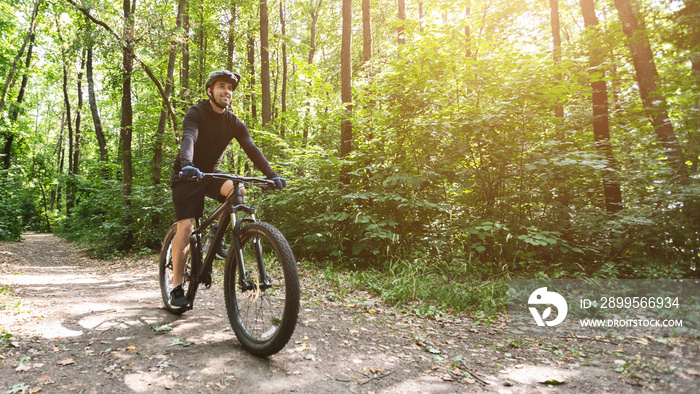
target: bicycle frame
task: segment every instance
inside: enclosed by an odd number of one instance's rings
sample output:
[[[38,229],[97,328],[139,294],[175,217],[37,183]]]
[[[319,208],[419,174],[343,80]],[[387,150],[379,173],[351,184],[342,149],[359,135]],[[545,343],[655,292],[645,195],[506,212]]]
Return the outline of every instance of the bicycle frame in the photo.
[[[239,283],[245,290],[258,287],[263,290],[271,286],[264,265],[261,246],[258,241],[254,240],[258,268],[261,275],[261,283],[255,284],[251,283],[247,280],[239,234],[243,223],[253,223],[257,221],[254,207],[245,205],[240,186],[247,181],[252,182],[261,180],[256,178],[247,178],[221,174],[203,174],[207,176],[217,176],[234,181],[233,193],[207,218],[200,224],[200,218],[195,219],[195,228],[190,238],[190,251],[193,262],[198,261],[199,269],[195,270],[194,263],[191,281],[198,283],[203,283],[207,288],[211,286],[211,274],[213,262],[215,255],[213,248],[221,242],[230,224],[234,223],[232,234],[233,243],[235,247],[235,257],[237,261]],[[210,250],[202,262],[202,237],[206,230],[220,217],[219,224],[211,243]],[[247,217],[240,218],[236,217],[239,212],[245,213]],[[233,256],[227,258],[226,265]],[[190,308],[194,301],[190,300]]]

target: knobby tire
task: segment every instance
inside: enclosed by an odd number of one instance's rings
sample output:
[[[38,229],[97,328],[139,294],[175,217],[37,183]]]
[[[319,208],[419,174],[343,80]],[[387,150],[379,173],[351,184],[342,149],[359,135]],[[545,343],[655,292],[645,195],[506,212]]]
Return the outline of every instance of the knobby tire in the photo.
[[[264,357],[277,353],[287,344],[293,333],[297,322],[300,304],[300,294],[298,274],[294,255],[284,236],[275,228],[267,223],[258,222],[247,225],[241,229],[240,242],[247,279],[254,286],[244,289],[239,282],[238,273],[239,260],[235,244],[231,246],[225,268],[224,279],[224,289],[227,313],[233,330],[244,349],[257,356]],[[257,284],[265,281],[260,274],[255,256],[254,242],[256,238],[260,240],[264,258],[265,266],[271,287],[264,289]]]

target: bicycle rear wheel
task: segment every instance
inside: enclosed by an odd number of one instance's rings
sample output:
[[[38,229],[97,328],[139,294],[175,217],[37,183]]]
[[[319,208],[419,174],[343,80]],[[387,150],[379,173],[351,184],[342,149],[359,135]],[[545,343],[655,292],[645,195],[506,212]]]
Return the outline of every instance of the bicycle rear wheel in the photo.
[[[252,223],[242,228],[240,238],[241,253],[246,276],[246,281],[241,281],[239,277],[239,259],[234,242],[230,250],[225,270],[224,288],[227,313],[233,329],[242,346],[252,354],[263,357],[277,353],[285,346],[293,334],[298,317],[300,301],[299,283],[296,262],[291,249],[282,234],[274,227],[266,223]],[[265,274],[261,274],[258,258],[262,259]]]
[[[198,286],[198,283],[191,280],[192,266],[192,258],[189,249],[185,257],[186,261],[182,285],[189,303],[189,306],[174,306],[170,304],[170,291],[174,288],[173,281],[172,242],[177,230],[177,224],[173,224],[166,234],[160,254],[159,261],[159,280],[163,302],[166,309],[170,312],[179,315],[190,309]]]

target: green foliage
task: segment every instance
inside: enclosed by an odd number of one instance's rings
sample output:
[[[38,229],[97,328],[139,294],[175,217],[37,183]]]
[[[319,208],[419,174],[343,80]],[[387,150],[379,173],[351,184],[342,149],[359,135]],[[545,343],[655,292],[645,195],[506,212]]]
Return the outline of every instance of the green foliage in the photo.
[[[169,186],[165,183],[158,186],[133,186],[131,205],[125,211],[122,207],[120,182],[98,180],[91,182],[82,180],[78,189],[80,197],[70,217],[64,220],[60,233],[68,239],[81,242],[94,254],[107,257],[118,255],[126,251],[135,251],[145,248],[156,249],[160,248],[163,236],[174,220]],[[132,223],[130,226],[124,223]]]
[[[10,346],[11,346],[10,341],[13,336],[11,333],[7,332],[4,328],[0,328],[0,352],[6,348]]]
[[[32,224],[39,219],[36,196],[34,195],[33,191],[25,186],[25,180],[26,175],[19,168],[15,168],[8,170],[0,170],[0,240],[19,241],[23,232],[28,228],[32,228]]]

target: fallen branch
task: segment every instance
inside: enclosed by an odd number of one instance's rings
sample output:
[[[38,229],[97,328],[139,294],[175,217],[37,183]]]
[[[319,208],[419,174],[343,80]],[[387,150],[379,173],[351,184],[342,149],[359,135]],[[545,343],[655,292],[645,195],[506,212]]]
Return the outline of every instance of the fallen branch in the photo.
[[[393,374],[396,371],[392,371],[382,375],[378,375],[361,382],[358,383],[359,385],[363,385],[369,382],[374,380],[378,380],[386,377]]]
[[[477,376],[475,372],[470,369],[464,362],[465,361],[461,361],[462,369],[463,369],[471,375],[477,382],[483,386],[491,385],[489,383],[482,379]]]

